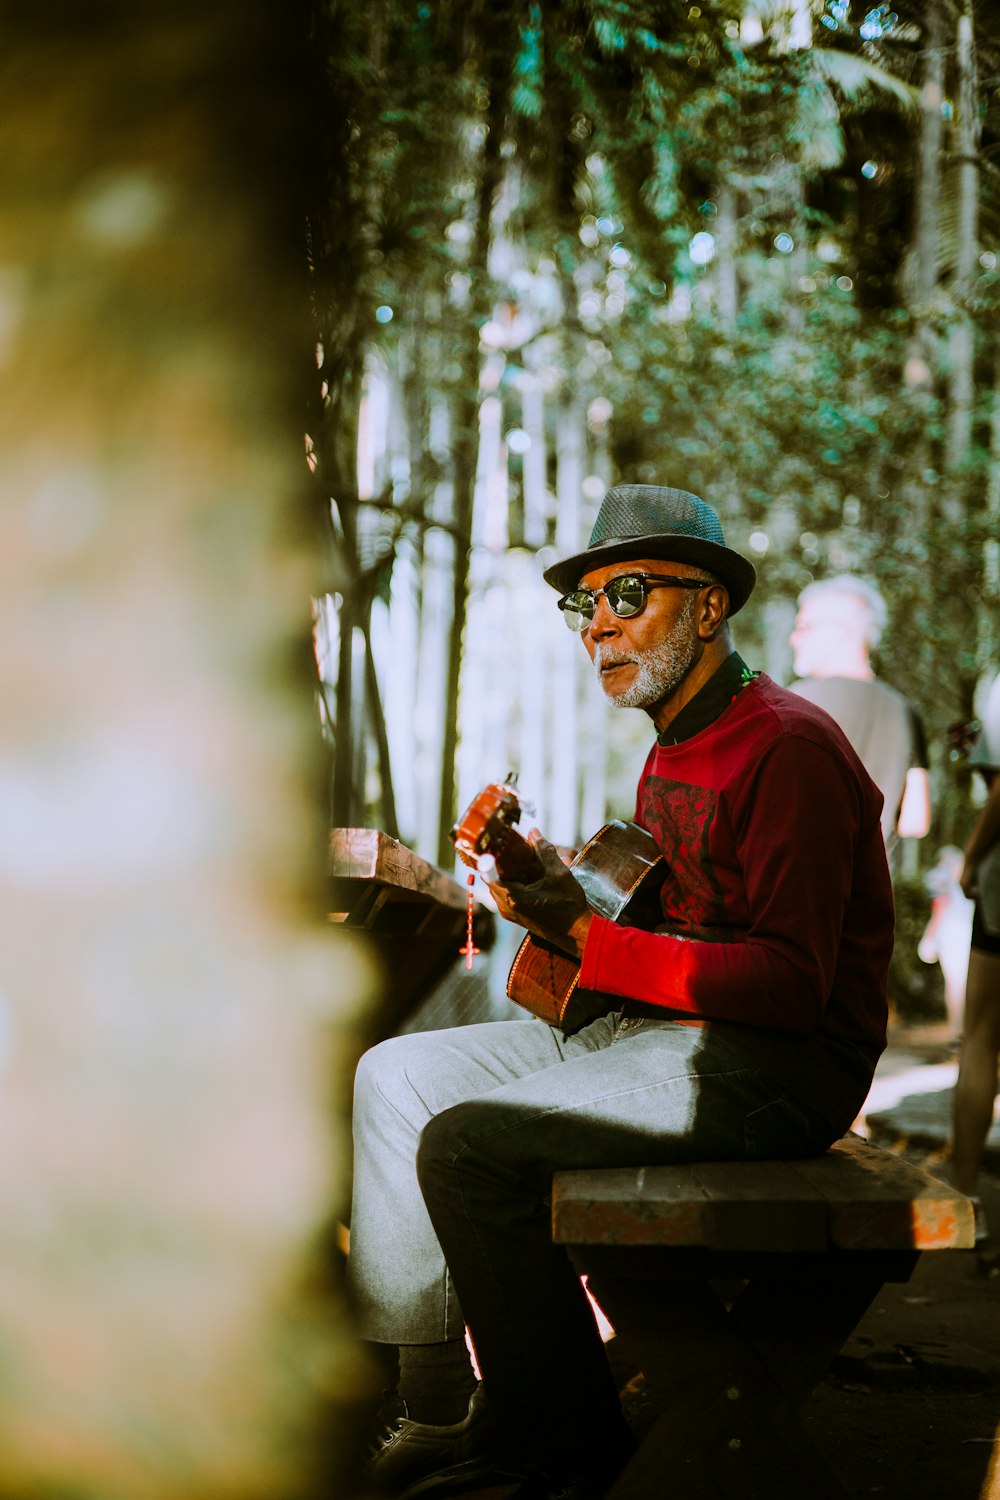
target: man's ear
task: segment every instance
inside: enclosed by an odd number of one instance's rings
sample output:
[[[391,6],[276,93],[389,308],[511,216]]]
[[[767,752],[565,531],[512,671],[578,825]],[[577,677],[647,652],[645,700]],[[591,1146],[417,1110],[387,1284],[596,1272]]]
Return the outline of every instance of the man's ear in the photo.
[[[712,640],[725,625],[729,612],[729,595],[724,585],[717,583],[706,590],[703,597],[699,619],[699,636],[705,640]]]

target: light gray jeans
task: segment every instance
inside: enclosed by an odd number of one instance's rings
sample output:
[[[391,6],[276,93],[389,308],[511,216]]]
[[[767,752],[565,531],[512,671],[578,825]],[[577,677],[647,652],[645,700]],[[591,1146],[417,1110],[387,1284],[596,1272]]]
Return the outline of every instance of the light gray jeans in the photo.
[[[610,1399],[605,1359],[591,1311],[563,1248],[552,1244],[547,1201],[554,1169],[807,1156],[824,1152],[835,1134],[827,1123],[773,1082],[726,1037],[668,1020],[624,1019],[615,1011],[569,1038],[539,1021],[489,1023],[390,1039],[365,1053],[358,1070],[355,1095],[355,1174],[348,1275],[364,1338],[388,1344],[431,1343],[461,1336],[468,1323],[486,1388],[502,1420],[523,1425],[532,1411],[545,1410],[552,1421],[553,1388],[581,1382],[572,1406],[578,1416]]]

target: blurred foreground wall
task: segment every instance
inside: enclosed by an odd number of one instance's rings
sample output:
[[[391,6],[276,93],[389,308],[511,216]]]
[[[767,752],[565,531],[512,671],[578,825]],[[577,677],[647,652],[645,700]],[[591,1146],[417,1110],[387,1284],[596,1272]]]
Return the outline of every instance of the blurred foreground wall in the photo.
[[[3,8],[0,33],[4,135],[0,232],[0,613],[0,1496],[84,1500],[336,1495],[338,1441],[361,1386],[336,1294],[317,1267],[317,1241],[345,1178],[335,1081],[349,1070],[353,1018],[364,1003],[365,976],[323,922],[320,904],[326,823],[308,657],[309,595],[323,585],[307,517],[298,386],[308,356],[298,196],[303,130],[297,9],[248,0],[145,6],[99,3]]]

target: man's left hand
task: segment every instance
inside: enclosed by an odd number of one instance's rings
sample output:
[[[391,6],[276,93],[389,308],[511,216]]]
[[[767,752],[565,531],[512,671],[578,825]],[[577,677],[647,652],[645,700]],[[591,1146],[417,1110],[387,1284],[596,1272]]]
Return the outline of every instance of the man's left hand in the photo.
[[[497,883],[484,876],[502,917],[516,923],[575,957],[581,957],[592,914],[581,886],[564,862],[555,846],[547,842],[538,829],[533,828],[526,835],[527,841],[535,850],[542,864],[544,873],[540,879],[531,883]]]

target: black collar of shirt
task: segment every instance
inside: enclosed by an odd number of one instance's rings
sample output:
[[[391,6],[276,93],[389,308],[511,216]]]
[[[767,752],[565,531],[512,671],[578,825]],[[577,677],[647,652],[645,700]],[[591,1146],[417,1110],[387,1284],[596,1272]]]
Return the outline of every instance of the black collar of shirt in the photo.
[[[656,739],[661,746],[676,745],[698,734],[718,718],[746,683],[758,674],[750,671],[738,653],[733,651],[703,686],[681,710],[676,717]]]

